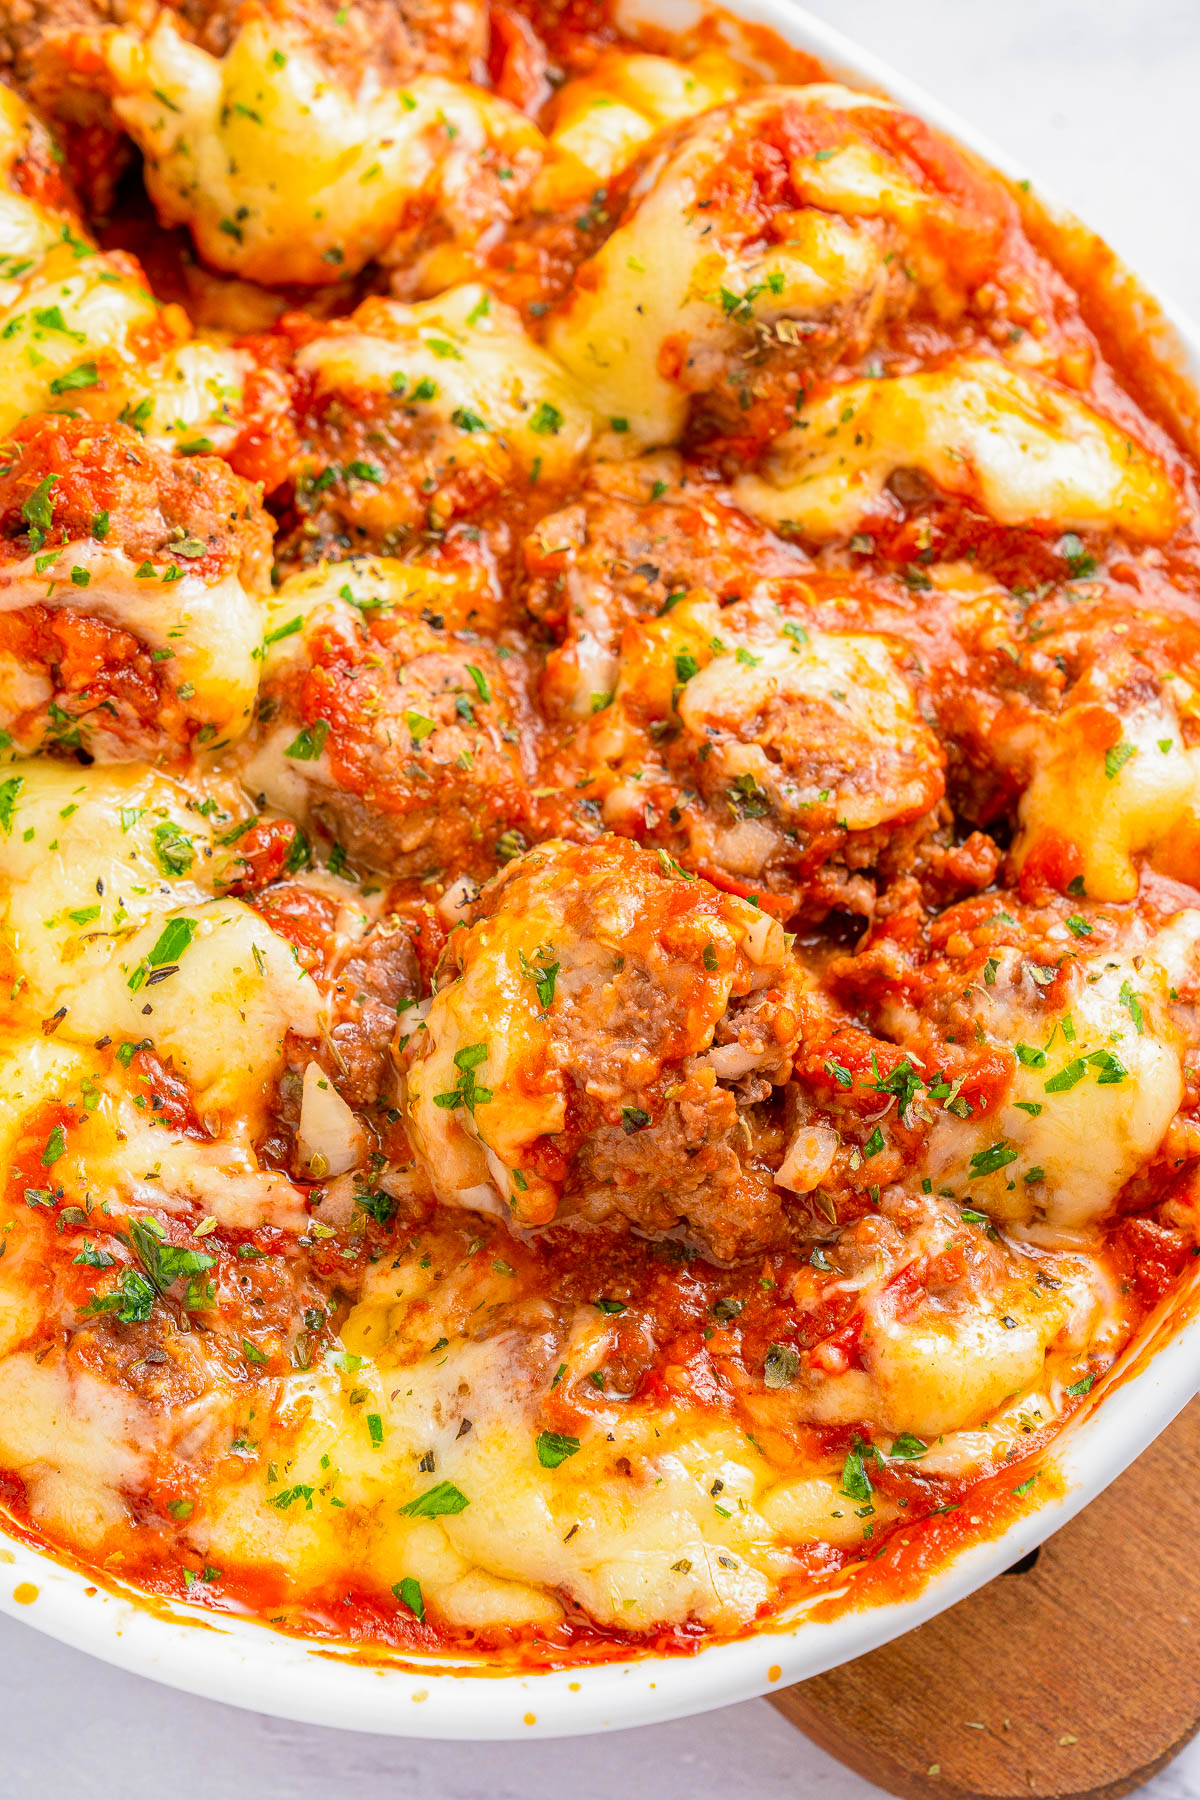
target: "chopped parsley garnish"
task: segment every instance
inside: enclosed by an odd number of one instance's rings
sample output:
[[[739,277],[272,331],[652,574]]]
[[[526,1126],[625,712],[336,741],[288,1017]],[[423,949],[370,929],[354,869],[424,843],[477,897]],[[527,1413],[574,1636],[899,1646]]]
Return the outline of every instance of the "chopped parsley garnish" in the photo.
[[[398,1509],[401,1516],[429,1518],[440,1516],[453,1516],[464,1510],[469,1503],[468,1498],[451,1481],[441,1481],[421,1495],[417,1496]]]
[[[197,927],[196,919],[181,917],[169,921],[142,963],[135,968],[127,983],[130,991],[136,992],[142,987],[150,971],[174,966],[191,943]]]
[[[406,1577],[394,1584],[391,1590],[394,1596],[411,1611],[420,1623],[424,1623],[426,1615],[422,1591],[419,1581],[411,1577]]]
[[[31,550],[41,550],[53,522],[53,503],[51,491],[59,478],[57,474],[50,474],[43,478],[23,503],[21,510],[22,516],[27,526]]]
[[[536,1441],[536,1451],[539,1463],[544,1467],[550,1469],[558,1468],[564,1461],[578,1453],[581,1447],[579,1438],[553,1432],[541,1432]]]
[[[194,841],[180,827],[170,822],[164,822],[154,828],[153,837],[155,855],[165,874],[178,876],[190,869],[195,859]]]
[[[453,1111],[462,1107],[473,1114],[477,1105],[492,1102],[493,1091],[476,1083],[475,1070],[488,1058],[488,1048],[485,1042],[462,1048],[454,1054],[453,1061],[459,1077],[456,1087],[452,1090],[434,1095],[434,1104],[445,1110]]]
[[[1097,566],[1096,558],[1086,550],[1081,538],[1075,532],[1068,532],[1062,537],[1057,547],[1059,552],[1067,561],[1071,579],[1085,579],[1095,573]]]
[[[866,1505],[870,1505],[873,1489],[866,1465],[866,1458],[879,1455],[873,1447],[856,1438],[853,1447],[847,1455],[843,1465],[841,1480],[841,1491],[846,1497]]]
[[[321,756],[330,730],[330,723],[324,719],[318,719],[310,726],[304,727],[293,741],[284,750],[285,755],[296,760],[315,761]]]
[[[179,1279],[203,1273],[214,1265],[216,1258],[207,1252],[189,1249],[166,1242],[157,1221],[147,1217],[131,1221],[129,1232],[130,1241],[153,1287],[163,1296]],[[207,1297],[206,1293],[195,1289],[189,1279],[189,1290],[184,1304],[193,1310],[201,1309]]]
[[[1105,751],[1105,776],[1111,781],[1117,776],[1125,764],[1136,752],[1136,747],[1127,741],[1123,741]]]
[[[549,960],[553,953],[552,946],[540,946],[536,952],[539,963],[531,966],[523,950],[518,952],[520,966],[524,976],[534,983],[539,1004],[544,1011],[548,1010],[555,996],[556,981],[560,966],[559,962]]]
[[[115,1289],[107,1293],[94,1295],[79,1311],[82,1318],[112,1311],[121,1323],[143,1323],[151,1317],[156,1297],[154,1288],[137,1270],[126,1267],[121,1272]]]
[[[1144,1014],[1140,998],[1132,988],[1127,979],[1122,985],[1119,994],[1120,1002],[1130,1015],[1138,1035],[1142,1035],[1144,1030]]]
[[[299,632],[302,627],[302,618],[298,615],[267,633],[264,638],[264,645],[270,646]]]
[[[555,435],[561,430],[564,423],[564,417],[557,407],[546,401],[541,401],[530,421],[530,429],[535,433],[541,435]]]
[[[0,783],[0,825],[6,834],[11,834],[13,814],[18,797],[24,786],[24,776],[10,776]]]
[[[970,1160],[970,1172],[972,1177],[982,1177],[995,1172],[1016,1160],[1019,1152],[1006,1142],[1002,1141],[985,1150],[974,1153]]]
[[[74,369],[52,380],[50,384],[50,393],[56,397],[70,391],[89,389],[98,385],[99,378],[97,366],[94,361],[87,361],[80,364]]]
[[[1075,1058],[1044,1083],[1044,1091],[1051,1094],[1069,1091],[1083,1079],[1086,1072],[1086,1064],[1083,1058]]]

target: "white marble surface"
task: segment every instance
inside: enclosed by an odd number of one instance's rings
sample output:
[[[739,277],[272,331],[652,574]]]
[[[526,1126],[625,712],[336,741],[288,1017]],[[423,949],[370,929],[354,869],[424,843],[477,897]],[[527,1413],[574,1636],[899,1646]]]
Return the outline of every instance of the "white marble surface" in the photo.
[[[9,1620],[0,1620],[0,1778],[16,1800],[59,1800],[86,1794],[101,1800],[159,1800],[162,1795],[305,1800],[346,1792],[359,1800],[568,1800],[725,1800],[732,1792],[751,1800],[862,1800],[876,1792],[814,1749],[763,1702],[748,1703],[699,1719],[587,1740],[533,1745],[454,1746],[337,1733],[271,1720],[185,1697],[92,1662]],[[1200,319],[1200,246],[1195,189],[1200,163],[1200,0],[828,0],[811,0],[812,8],[937,93],[1037,172],[1047,187],[1108,237],[1152,286]],[[1200,1800],[1200,1743],[1185,1753],[1144,1791],[1154,1800]]]

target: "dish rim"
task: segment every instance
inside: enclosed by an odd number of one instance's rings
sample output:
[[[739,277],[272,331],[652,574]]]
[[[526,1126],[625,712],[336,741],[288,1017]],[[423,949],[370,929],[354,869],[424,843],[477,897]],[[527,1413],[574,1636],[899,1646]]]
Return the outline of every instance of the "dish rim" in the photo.
[[[0,1529],[0,1611],[102,1661],[177,1689],[248,1710],[313,1724],[399,1736],[474,1741],[578,1735],[664,1722],[769,1693],[864,1654],[932,1618],[1017,1562],[1070,1520],[1141,1454],[1197,1392],[1200,1345],[1199,1269],[1187,1289],[1173,1297],[1154,1331],[1166,1340],[1154,1346],[1143,1333],[1120,1359],[1143,1364],[1115,1382],[1051,1444],[1049,1453],[1065,1489],[985,1541],[966,1547],[908,1599],[852,1610],[831,1621],[767,1628],[733,1642],[710,1645],[691,1655],[647,1655],[628,1661],[539,1672],[469,1668],[434,1659],[391,1667],[328,1643],[299,1640],[251,1620],[96,1585],[87,1573]],[[725,10],[739,21],[766,26],[840,76],[893,98],[957,140],[1014,183],[1030,179],[1026,170],[912,80],[791,0],[724,0]],[[1155,297],[1183,378],[1200,383],[1200,333],[1170,301]],[[619,13],[683,28],[700,7],[689,0],[622,0]],[[1072,222],[1038,184],[1037,197],[1052,219]]]

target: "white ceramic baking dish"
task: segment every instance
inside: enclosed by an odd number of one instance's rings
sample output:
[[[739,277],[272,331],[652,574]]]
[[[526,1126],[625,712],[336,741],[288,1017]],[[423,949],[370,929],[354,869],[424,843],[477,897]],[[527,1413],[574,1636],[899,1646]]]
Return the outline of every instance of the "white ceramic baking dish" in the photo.
[[[1051,1449],[1062,1489],[998,1536],[964,1550],[912,1599],[847,1613],[827,1624],[793,1619],[750,1638],[679,1657],[654,1658],[541,1674],[508,1674],[432,1661],[394,1666],[364,1660],[328,1644],[306,1645],[252,1622],[96,1586],[87,1576],[12,1538],[0,1537],[0,1610],[108,1662],[184,1690],[265,1713],[348,1729],[452,1739],[518,1738],[594,1732],[678,1717],[762,1694],[858,1656],[928,1619],[1008,1568],[1069,1520],[1130,1464],[1192,1397],[1200,1380],[1200,1268],[1189,1292],[1174,1297]],[[1115,333],[1163,370],[1158,400],[1193,446],[1200,444],[1200,406],[1185,381],[1200,378],[1200,333],[1155,304],[1083,228],[1057,214],[1059,257],[1068,273],[1085,267],[1111,299]],[[914,85],[787,0],[725,0],[741,19],[768,26],[854,85],[886,93],[959,139],[1019,184],[1027,175]],[[625,0],[621,15],[685,28],[693,16],[690,0]],[[1035,234],[1047,215],[1044,195],[1016,190]]]

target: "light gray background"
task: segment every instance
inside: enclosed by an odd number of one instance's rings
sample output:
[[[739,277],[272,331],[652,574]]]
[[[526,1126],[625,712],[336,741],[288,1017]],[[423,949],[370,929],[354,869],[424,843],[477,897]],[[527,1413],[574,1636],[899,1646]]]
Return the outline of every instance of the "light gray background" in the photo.
[[[258,1717],[170,1692],[65,1649],[5,1618],[0,1623],[0,1777],[13,1800],[161,1800],[164,1795],[211,1800],[325,1800],[340,1793],[362,1800],[741,1800],[863,1800],[877,1793],[807,1743],[764,1702],[747,1703],[698,1719],[595,1738],[535,1745],[444,1745],[338,1733]],[[1034,170],[1046,188],[1099,229],[1156,290],[1200,320],[1200,0],[809,0],[812,9],[925,85]],[[1200,1742],[1144,1790],[1151,1800],[1200,1800]],[[1120,1706],[1120,1695],[1097,1695],[1098,1705]]]

